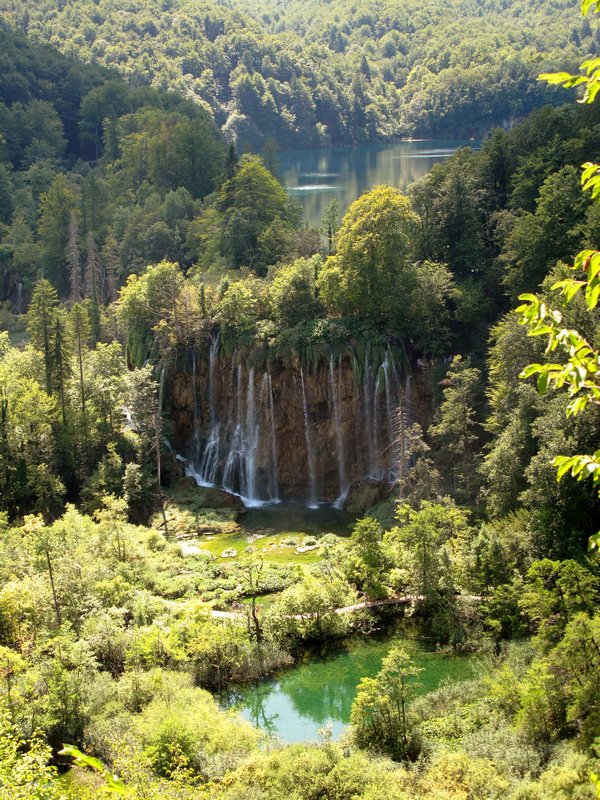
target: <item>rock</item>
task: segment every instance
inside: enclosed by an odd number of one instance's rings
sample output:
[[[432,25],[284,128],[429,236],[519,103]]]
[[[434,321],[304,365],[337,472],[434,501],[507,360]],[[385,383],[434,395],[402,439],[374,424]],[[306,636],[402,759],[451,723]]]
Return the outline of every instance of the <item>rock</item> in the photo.
[[[180,454],[189,455],[195,433],[203,443],[210,439],[211,398],[220,424],[219,463],[216,475],[223,475],[238,418],[247,426],[250,418],[261,428],[252,457],[254,472],[252,486],[255,497],[265,499],[273,494],[273,439],[276,444],[276,482],[279,499],[308,501],[313,492],[320,501],[335,502],[349,483],[366,484],[355,490],[365,498],[349,503],[350,507],[365,508],[385,496],[385,490],[362,478],[369,474],[390,474],[396,449],[389,445],[401,391],[408,398],[412,419],[426,429],[430,422],[434,384],[432,371],[417,370],[410,376],[406,376],[406,365],[398,354],[389,361],[385,350],[374,345],[366,350],[367,342],[353,339],[355,357],[348,354],[331,362],[328,354],[311,364],[301,363],[296,353],[286,361],[275,359],[269,362],[268,385],[273,390],[270,399],[266,387],[264,366],[250,367],[221,351],[212,373],[207,351],[197,350],[194,375],[187,371],[175,371],[168,376],[173,448]],[[216,490],[203,490],[219,493],[218,500],[207,500],[205,504],[220,508],[236,507],[240,514],[244,509],[241,499]],[[247,405],[249,396],[255,399],[251,414]],[[237,485],[240,469],[236,467],[233,485]]]
[[[248,511],[239,497],[216,487],[202,487],[198,486],[194,478],[188,476],[180,479],[175,488],[175,492],[180,495],[185,495],[185,499],[190,500],[197,508],[217,509],[215,510],[229,509],[235,512],[237,516]]]
[[[237,557],[238,553],[236,549],[234,548],[229,548],[224,550],[221,554],[221,558],[233,558]]]
[[[354,515],[361,515],[381,501],[387,496],[390,490],[390,486],[388,482],[369,479],[356,481],[350,486],[344,507],[346,511]]]
[[[199,553],[200,549],[197,544],[190,543],[188,540],[182,540],[179,542],[181,550],[184,555],[195,555]]]

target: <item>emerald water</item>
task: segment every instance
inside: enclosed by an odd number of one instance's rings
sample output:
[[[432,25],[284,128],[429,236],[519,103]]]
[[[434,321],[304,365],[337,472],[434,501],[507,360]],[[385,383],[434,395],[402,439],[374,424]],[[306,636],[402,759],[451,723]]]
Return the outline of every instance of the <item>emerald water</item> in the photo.
[[[340,214],[344,213],[347,207],[364,192],[379,184],[384,184],[403,189],[426,174],[436,164],[449,157],[458,147],[465,146],[477,147],[478,143],[472,141],[450,140],[398,141],[392,144],[374,144],[351,147],[339,147],[290,151],[281,152],[278,156],[278,167],[281,179],[288,192],[299,200],[303,207],[305,220],[312,226],[320,226],[324,213],[331,200],[337,199],[340,205]]]
[[[309,508],[303,503],[289,502],[265,505],[260,507],[250,508],[239,520],[244,529],[253,532],[263,531],[278,532],[295,532],[306,534],[321,535],[325,533],[334,533],[340,535],[349,535],[355,518],[329,504],[323,504],[315,508]]]
[[[392,645],[401,642],[417,666],[424,670],[416,680],[422,685],[414,690],[417,695],[437,688],[444,679],[463,680],[471,677],[473,664],[467,656],[455,656],[439,652],[424,642],[397,635],[391,637],[354,640],[327,656],[319,658],[313,657],[276,677],[237,691],[227,699],[227,704],[238,708],[244,718],[286,743],[319,741],[319,731],[329,725],[334,739],[338,738],[350,721],[350,711],[361,677],[372,677],[380,670],[382,662]]]

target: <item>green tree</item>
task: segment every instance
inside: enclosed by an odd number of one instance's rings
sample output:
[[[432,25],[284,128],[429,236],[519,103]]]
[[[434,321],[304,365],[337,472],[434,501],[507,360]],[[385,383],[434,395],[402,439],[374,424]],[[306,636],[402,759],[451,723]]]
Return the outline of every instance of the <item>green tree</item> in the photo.
[[[445,478],[448,491],[461,502],[471,503],[476,497],[478,489],[477,471],[480,458],[476,444],[478,440],[477,405],[481,389],[480,372],[477,368],[471,367],[469,359],[464,359],[460,356],[455,356],[444,380],[443,398],[434,423],[428,431],[434,446],[434,460],[441,473]]]
[[[374,678],[361,678],[351,713],[352,734],[357,746],[389,757],[397,761],[415,760],[420,748],[414,723],[411,719],[408,704],[420,685],[414,680],[423,670],[415,666],[408,654],[401,645],[394,645],[384,659],[380,670]]]
[[[334,254],[336,249],[336,239],[339,226],[339,218],[340,212],[339,201],[334,198],[327,207],[324,214],[321,227],[327,238],[328,254],[330,256]]]
[[[376,324],[393,324],[399,332],[408,332],[407,304],[416,282],[413,268],[410,262],[412,233],[416,225],[416,218],[410,207],[408,199],[398,191],[381,185],[366,193],[352,204],[343,218],[337,241],[337,253],[327,259],[318,279],[319,297],[330,312],[357,316]]]
[[[70,300],[75,303],[80,302],[83,297],[82,272],[81,269],[81,257],[79,245],[79,228],[76,214],[72,211],[69,225],[67,251],[66,255],[69,272]]]
[[[84,377],[84,354],[90,340],[91,328],[88,314],[84,306],[80,303],[75,303],[70,310],[68,319],[70,336],[75,352],[77,361],[79,382],[79,388],[81,411],[84,423],[84,430],[87,430],[86,407],[86,395]]]
[[[233,177],[223,183],[217,198],[217,208],[222,213],[221,230],[221,251],[232,267],[247,266],[261,273],[268,264],[266,249],[260,247],[261,239],[276,220],[280,219],[278,236],[280,243],[287,233],[298,225],[298,211],[277,180],[263,165],[259,156],[243,155]],[[279,248],[272,239],[268,248],[278,253]]]
[[[69,229],[72,214],[76,206],[77,197],[64,174],[59,173],[54,179],[48,191],[42,196],[40,206],[39,232],[42,256],[42,265],[45,277],[56,286],[61,296],[66,296],[69,289],[69,270],[67,260],[67,253],[69,245]]]
[[[501,257],[504,267],[504,283],[514,296],[539,286],[550,268],[560,260],[569,260],[574,257],[581,239],[581,226],[589,204],[580,190],[578,174],[574,167],[566,166],[549,176],[543,184],[537,200],[535,213],[525,212],[516,218],[504,245]]]
[[[528,571],[525,580],[524,590],[519,601],[520,606],[545,647],[558,643],[561,639],[568,623],[580,612],[592,614],[600,597],[600,583],[592,571],[572,560],[556,561],[544,559],[533,564]]]
[[[274,319],[281,328],[292,327],[306,320],[317,316],[320,308],[316,295],[315,276],[319,269],[321,262],[320,256],[314,256],[309,259],[298,259],[290,265],[282,266],[276,271],[269,289],[268,297]]]
[[[600,387],[597,382],[600,371],[600,354],[578,330],[563,327],[563,316],[560,310],[553,308],[536,295],[524,294],[519,297],[525,302],[516,310],[531,336],[544,336],[547,340],[547,353],[562,352],[564,361],[556,363],[531,364],[522,371],[521,377],[526,378],[537,374],[537,389],[542,394],[550,387],[558,389],[566,386],[569,396],[567,416],[579,414],[591,403],[600,403]],[[579,279],[569,278],[555,283],[552,288],[563,305],[569,304],[580,292],[590,313],[594,312],[600,298],[600,251],[585,250],[577,254],[573,268],[580,275]],[[555,457],[553,462],[557,469],[558,481],[569,473],[579,480],[591,479],[600,492],[600,450],[592,454]],[[572,86],[585,85],[584,103],[592,103],[600,86],[600,62],[595,58],[581,65],[586,75],[574,76],[563,73],[539,76],[551,83]],[[583,165],[582,188],[591,191],[592,199],[597,200],[600,194],[600,166],[589,162]],[[597,12],[600,8],[595,0],[582,0],[582,11],[585,16],[592,7]],[[592,546],[600,545],[600,533],[590,539]]]
[[[57,317],[58,295],[57,291],[47,279],[41,279],[35,285],[29,310],[28,329],[33,345],[43,353],[46,391],[50,396],[53,392],[53,376],[54,356],[52,348],[55,324]]]
[[[224,345],[231,351],[236,345],[248,346],[252,343],[256,330],[258,319],[257,307],[258,302],[253,290],[252,284],[242,279],[228,284],[221,298],[215,306],[215,315],[221,326]]]
[[[358,589],[362,591],[370,598],[377,598],[385,595],[386,591],[383,582],[383,578],[387,561],[382,547],[383,531],[380,524],[374,518],[366,517],[355,524],[350,540],[349,553],[344,565],[344,571],[347,579]]]

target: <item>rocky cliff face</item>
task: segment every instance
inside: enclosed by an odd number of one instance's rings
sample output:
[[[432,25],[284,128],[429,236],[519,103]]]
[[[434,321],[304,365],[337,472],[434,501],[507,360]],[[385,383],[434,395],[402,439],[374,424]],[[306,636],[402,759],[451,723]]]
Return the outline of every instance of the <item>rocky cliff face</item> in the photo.
[[[172,442],[178,453],[188,459],[188,471],[201,483],[218,485],[240,494],[249,505],[265,500],[294,499],[312,503],[342,501],[350,485],[366,477],[383,482],[393,481],[397,458],[396,440],[400,407],[407,417],[426,425],[431,399],[426,383],[401,369],[390,351],[372,364],[367,353],[361,363],[348,356],[326,359],[310,370],[295,364],[287,366],[277,363],[267,371],[249,367],[236,358],[221,358],[215,341],[209,355],[191,354],[189,371],[178,371],[169,378],[167,386],[173,426]]]

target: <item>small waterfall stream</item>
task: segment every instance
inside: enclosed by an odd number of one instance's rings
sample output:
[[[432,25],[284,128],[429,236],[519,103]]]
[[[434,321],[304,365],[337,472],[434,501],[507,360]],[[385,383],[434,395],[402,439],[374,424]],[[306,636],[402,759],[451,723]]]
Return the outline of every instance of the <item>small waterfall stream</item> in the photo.
[[[15,315],[21,315],[23,312],[23,302],[22,298],[23,292],[23,286],[22,282],[18,282],[16,287],[15,310]]]
[[[243,366],[240,362],[237,366],[237,416],[236,423],[223,473],[222,486],[228,491],[240,495],[246,505],[250,507],[260,505],[263,501],[257,496],[257,465],[256,454],[260,439],[260,416],[256,413],[255,390],[255,372],[252,366],[248,371],[247,387],[244,393]]]
[[[212,338],[209,353],[208,388],[208,400],[210,424],[207,441],[205,445],[203,454],[200,460],[199,469],[195,472],[194,477],[199,484],[205,486],[211,486],[216,483],[219,464],[221,437],[221,428],[216,409],[215,388],[216,368],[219,346],[219,336]],[[194,404],[196,409],[196,377],[195,373],[196,363],[194,358]],[[193,454],[194,464],[198,461],[199,450]]]
[[[200,449],[200,438],[198,414],[197,383],[196,367],[197,363],[197,356],[195,348],[192,352],[192,376],[193,398],[192,421],[193,436],[192,441],[192,458],[195,464],[198,461]]]
[[[367,474],[372,476],[375,472],[376,466],[375,456],[376,448],[376,437],[375,435],[376,425],[373,412],[374,407],[373,398],[371,371],[367,349],[365,352],[365,358],[363,374],[363,405],[367,446],[368,464]]]
[[[268,413],[270,436],[270,448],[269,493],[271,502],[279,502],[278,464],[277,445],[274,404],[273,395],[272,378],[270,373],[264,373],[261,391],[261,404],[263,408],[265,407],[264,398],[266,395],[267,401],[266,409]]]
[[[303,369],[301,366],[300,371],[302,394],[304,422],[305,436],[307,452],[307,459],[309,474],[309,506],[314,508],[318,506],[318,502],[316,486],[316,473],[315,456],[313,448],[308,409]]]
[[[333,410],[333,417],[335,433],[336,457],[338,467],[339,481],[339,492],[335,502],[336,507],[342,507],[347,495],[349,489],[346,473],[344,438],[341,424],[341,420],[339,396],[339,388],[341,381],[341,356],[338,365],[338,369],[337,384],[334,367],[333,354],[331,354],[329,364],[329,387]]]

